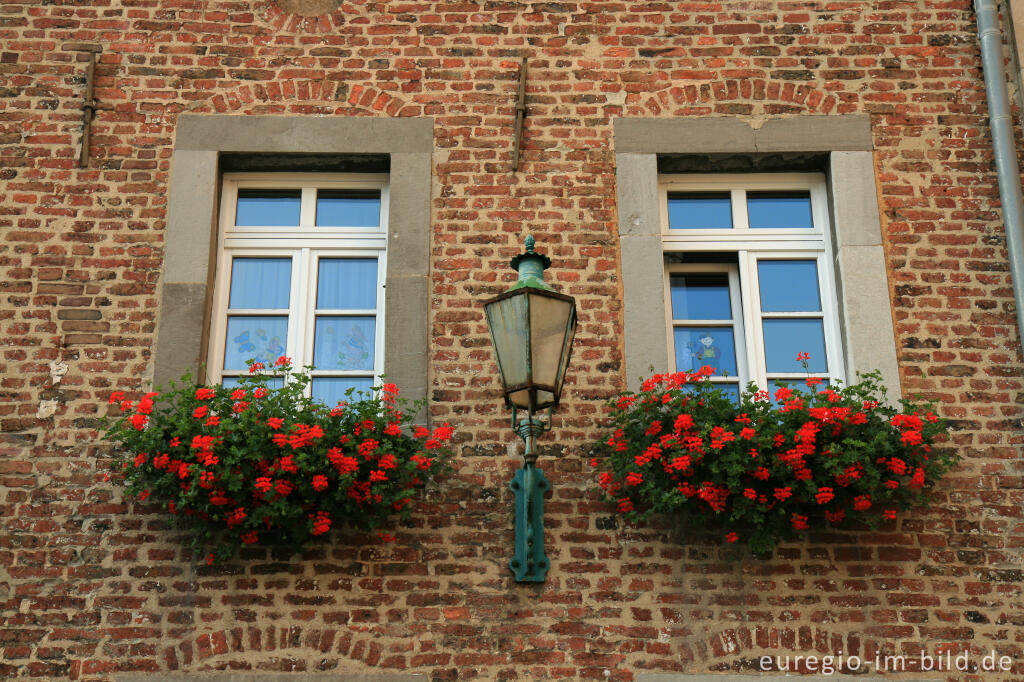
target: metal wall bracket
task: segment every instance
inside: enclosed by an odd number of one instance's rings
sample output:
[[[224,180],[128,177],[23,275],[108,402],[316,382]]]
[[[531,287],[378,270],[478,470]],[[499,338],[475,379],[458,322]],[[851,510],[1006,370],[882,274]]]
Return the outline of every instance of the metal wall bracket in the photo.
[[[512,169],[513,173],[518,171],[523,123],[526,114],[525,97],[525,90],[527,74],[527,58],[522,56],[520,65],[516,109],[516,115],[514,129],[514,136],[512,154]]]
[[[544,552],[544,529],[543,514],[544,494],[549,489],[549,484],[543,472],[528,462],[517,471],[509,487],[515,492],[515,554],[509,565],[517,582],[544,582],[550,564]]]
[[[62,46],[65,51],[85,52],[90,54],[86,75],[86,87],[82,109],[83,113],[82,138],[79,153],[79,167],[84,169],[89,167],[89,152],[92,124],[98,104],[94,96],[95,78],[95,72],[98,54],[103,50],[99,45],[84,43],[67,43]]]

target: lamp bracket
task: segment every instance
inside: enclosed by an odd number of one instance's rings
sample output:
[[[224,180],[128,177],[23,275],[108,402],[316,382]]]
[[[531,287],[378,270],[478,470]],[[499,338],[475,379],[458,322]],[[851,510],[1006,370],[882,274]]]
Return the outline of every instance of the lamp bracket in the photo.
[[[543,514],[544,494],[550,486],[542,470],[535,468],[531,461],[515,472],[515,476],[509,486],[515,493],[515,553],[509,565],[517,582],[544,582],[550,563],[544,552],[544,529]]]
[[[513,405],[512,410],[512,430],[523,439],[525,444],[524,460],[531,464],[536,461],[537,455],[534,451],[534,442],[537,437],[551,429],[553,407],[547,408],[547,420],[536,417],[533,410],[528,410],[526,418],[521,417],[518,409]]]

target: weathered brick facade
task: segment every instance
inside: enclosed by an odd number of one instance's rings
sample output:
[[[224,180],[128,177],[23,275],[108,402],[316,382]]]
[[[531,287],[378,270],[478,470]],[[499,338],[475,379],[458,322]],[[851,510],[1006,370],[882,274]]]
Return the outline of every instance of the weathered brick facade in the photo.
[[[89,2],[0,1],[0,326],[3,350],[0,402],[0,672],[9,677],[96,679],[133,671],[419,672],[441,679],[635,678],[645,672],[756,672],[760,655],[915,653],[946,648],[1012,656],[1017,677],[1024,674],[1024,468],[1020,462],[1022,370],[973,11],[966,0],[889,2],[396,1],[148,0]],[[458,429],[456,473],[421,503],[412,528],[396,528],[394,545],[353,533],[290,563],[274,561],[259,549],[224,567],[207,567],[189,557],[163,514],[123,503],[119,491],[104,481],[97,422],[111,390],[147,390],[160,303],[168,186],[177,120],[182,113],[434,118],[431,191],[430,414]],[[879,202],[903,391],[939,399],[964,463],[936,491],[934,511],[903,515],[876,532],[844,530],[779,548],[767,561],[687,529],[661,525],[626,527],[593,493],[587,446],[599,437],[603,400],[625,387],[613,121],[616,117],[736,117],[757,127],[773,117],[870,114]],[[517,585],[508,571],[513,519],[508,479],[521,462],[513,450],[480,304],[514,276],[506,264],[528,230],[553,260],[553,284],[578,299],[580,324],[565,398],[539,462],[556,488],[547,505],[548,579],[543,585]],[[90,169],[77,168],[86,54],[69,49],[72,43],[100,44]],[[528,108],[519,173],[509,171],[519,55],[529,56]],[[54,389],[48,363],[66,361],[70,371]],[[47,400],[57,400],[53,416],[36,417]]]

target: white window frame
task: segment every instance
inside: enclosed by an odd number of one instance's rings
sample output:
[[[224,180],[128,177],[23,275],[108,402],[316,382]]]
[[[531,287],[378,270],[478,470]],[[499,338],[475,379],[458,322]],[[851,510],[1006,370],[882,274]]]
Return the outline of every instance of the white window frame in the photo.
[[[789,317],[802,319],[818,317],[816,313],[762,313],[760,303],[757,262],[764,260],[812,260],[816,261],[827,361],[827,372],[772,373],[771,380],[799,382],[809,376],[827,378],[832,382],[846,380],[837,303],[837,292],[825,177],[818,173],[754,174],[695,174],[659,176],[658,186],[663,253],[718,253],[735,254],[736,264],[668,264],[665,268],[665,301],[667,316],[669,367],[675,371],[674,326],[669,280],[671,273],[708,271],[730,272],[730,294],[734,308],[738,303],[741,313],[736,329],[736,350],[741,390],[750,380],[762,388],[767,388],[769,379],[765,358],[763,320]],[[794,191],[809,191],[813,228],[787,229],[749,228],[745,193],[752,191]],[[730,192],[733,223],[732,229],[668,229],[668,195],[672,192]],[[739,359],[742,351],[746,360]]]
[[[225,374],[223,364],[225,354],[228,316],[241,314],[288,315],[288,329],[285,355],[293,359],[293,366],[312,365],[315,322],[318,312],[315,298],[319,260],[329,258],[377,258],[376,308],[372,310],[347,310],[337,316],[375,316],[374,355],[372,382],[378,385],[384,372],[385,286],[387,268],[388,178],[385,174],[294,173],[231,173],[223,176],[219,219],[216,278],[214,289],[212,326],[207,363],[207,378],[220,384],[227,376],[240,376],[246,372],[231,371]],[[287,311],[251,311],[228,308],[230,292],[232,261],[233,257],[288,257],[292,259],[290,304]],[[315,226],[316,194],[317,189],[359,189],[380,191],[380,224],[376,226],[323,228]],[[301,189],[300,225],[296,227],[234,226],[239,189]],[[370,371],[332,370],[315,369],[313,378],[342,377],[367,377]]]

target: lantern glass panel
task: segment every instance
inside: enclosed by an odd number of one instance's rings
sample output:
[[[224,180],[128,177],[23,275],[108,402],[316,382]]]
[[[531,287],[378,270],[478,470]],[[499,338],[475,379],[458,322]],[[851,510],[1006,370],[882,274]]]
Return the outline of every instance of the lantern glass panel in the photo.
[[[525,384],[529,380],[527,357],[528,353],[527,304],[528,296],[518,295],[490,303],[485,309],[504,388]]]
[[[565,337],[567,333],[573,306],[572,302],[539,295],[532,295],[530,303],[530,317],[533,372],[533,383],[555,388],[559,378],[562,355],[565,348]]]

